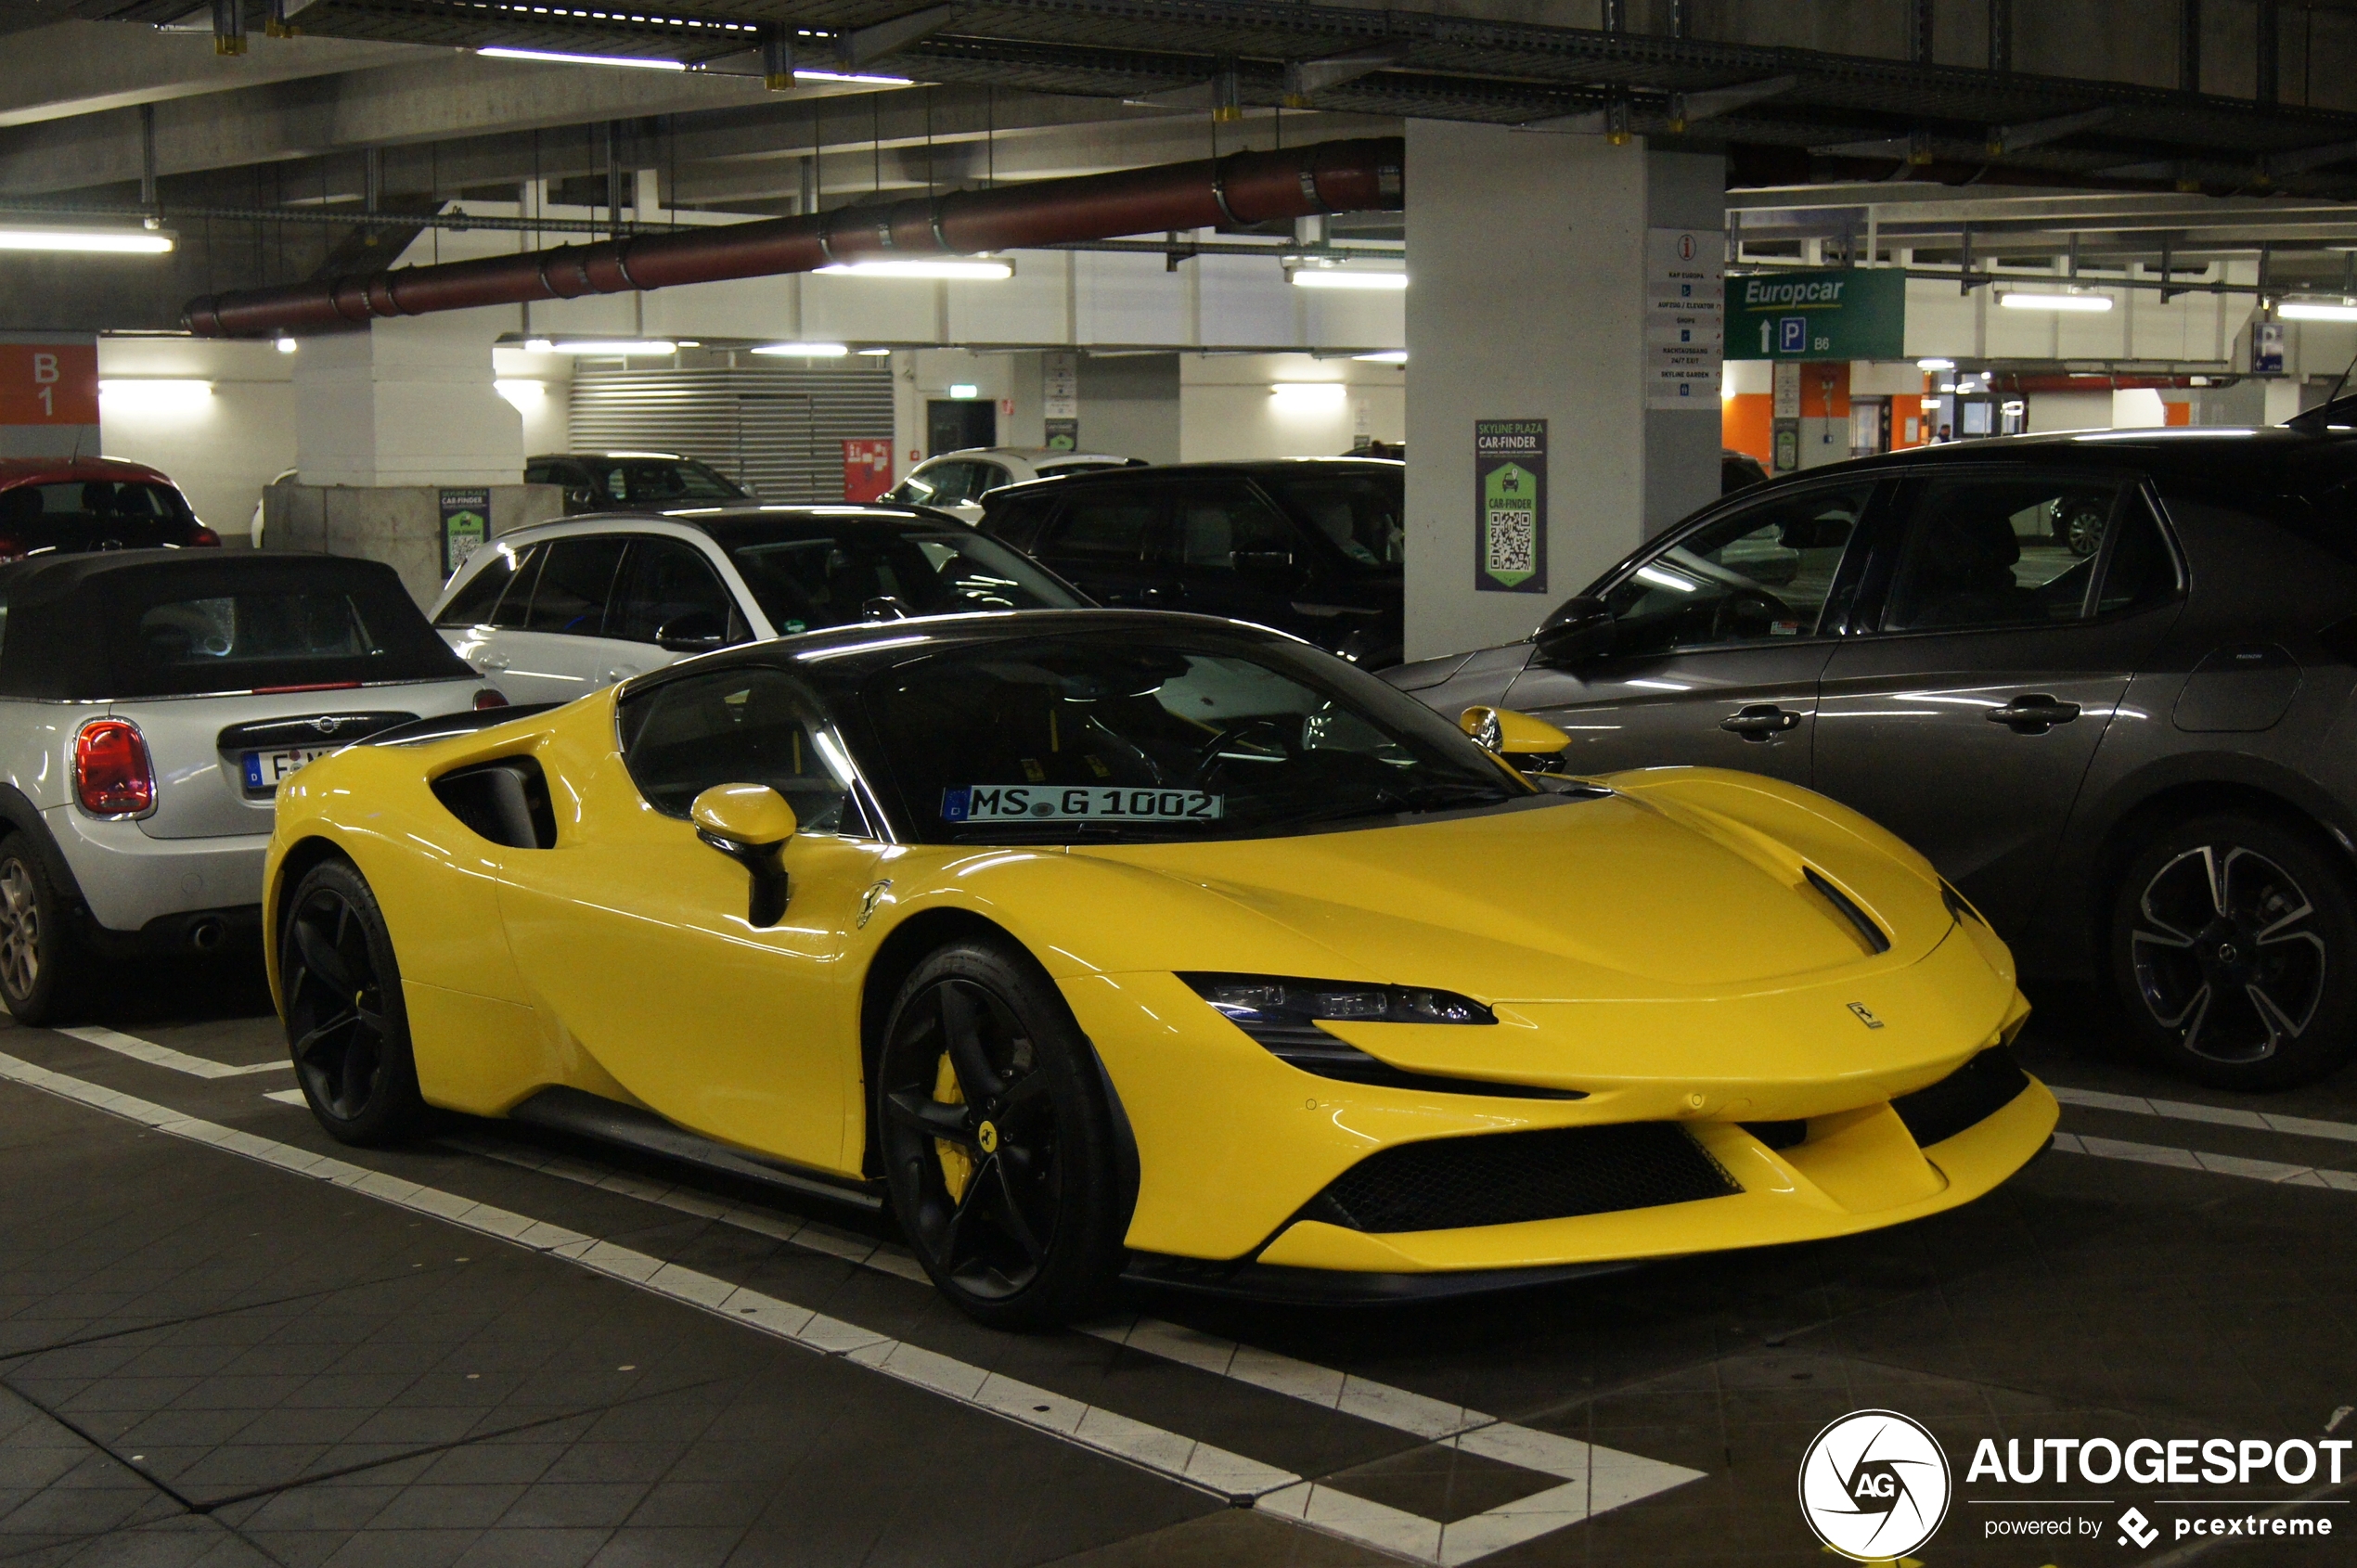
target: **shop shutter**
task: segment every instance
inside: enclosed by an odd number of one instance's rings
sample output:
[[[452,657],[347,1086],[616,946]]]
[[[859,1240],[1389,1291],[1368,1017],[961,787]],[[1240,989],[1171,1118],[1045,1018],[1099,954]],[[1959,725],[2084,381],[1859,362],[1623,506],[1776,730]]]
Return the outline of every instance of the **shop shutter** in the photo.
[[[575,368],[568,427],[572,451],[661,450],[698,458],[735,478],[761,499],[777,503],[843,501],[843,441],[894,438],[894,392],[888,368],[865,361],[857,366],[807,370],[783,367],[623,369]]]

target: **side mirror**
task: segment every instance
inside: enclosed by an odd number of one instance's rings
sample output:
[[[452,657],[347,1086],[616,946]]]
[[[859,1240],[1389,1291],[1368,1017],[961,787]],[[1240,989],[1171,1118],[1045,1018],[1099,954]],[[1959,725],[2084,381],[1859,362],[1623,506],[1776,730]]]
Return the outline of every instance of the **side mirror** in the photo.
[[[757,929],[775,925],[784,913],[790,897],[788,876],[782,866],[781,850],[796,832],[798,824],[792,809],[774,789],[759,784],[732,782],[702,790],[691,803],[690,817],[702,841],[742,865],[752,876],[747,921]]]
[[[1577,596],[1565,601],[1548,616],[1532,637],[1540,662],[1551,665],[1568,666],[1601,659],[1611,652],[1616,625],[1611,611],[1602,599]]]
[[[573,487],[565,492],[564,499],[567,511],[581,512],[594,509],[597,502],[596,492],[586,487]]]
[[[699,652],[718,649],[726,643],[726,627],[724,618],[711,610],[689,610],[662,623],[657,630],[656,642],[666,650],[681,652]]]
[[[1475,742],[1526,771],[1551,771],[1545,764],[1557,761],[1571,739],[1568,733],[1548,722],[1513,710],[1477,705],[1463,709],[1459,726]]]

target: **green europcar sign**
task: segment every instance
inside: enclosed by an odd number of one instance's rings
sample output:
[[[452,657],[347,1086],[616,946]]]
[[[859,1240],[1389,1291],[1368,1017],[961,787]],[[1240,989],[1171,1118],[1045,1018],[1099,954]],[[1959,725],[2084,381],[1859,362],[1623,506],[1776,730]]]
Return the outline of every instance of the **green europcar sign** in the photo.
[[[1732,360],[1798,361],[1896,359],[1904,357],[1906,275],[1895,269],[1844,268],[1765,272],[1728,277],[1725,282],[1725,358]]]

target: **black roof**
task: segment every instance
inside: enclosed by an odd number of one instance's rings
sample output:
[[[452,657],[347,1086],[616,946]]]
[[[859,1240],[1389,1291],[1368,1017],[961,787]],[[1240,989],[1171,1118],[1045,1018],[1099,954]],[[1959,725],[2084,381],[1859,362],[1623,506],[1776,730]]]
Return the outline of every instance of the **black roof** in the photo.
[[[2304,494],[2338,486],[2357,478],[2357,430],[2273,427],[2170,427],[2016,435],[1912,448],[1857,459],[1836,466],[1844,474],[2024,462],[2128,471],[2242,486],[2268,494]],[[1832,472],[1830,467],[1776,477],[1779,485]]]
[[[1051,475],[992,490],[984,500],[986,507],[1014,496],[1044,493],[1045,487],[1069,488],[1212,475],[1243,475],[1247,477],[1276,478],[1322,470],[1404,473],[1404,460],[1365,456],[1337,456],[1208,461],[1166,465],[1132,465]]]

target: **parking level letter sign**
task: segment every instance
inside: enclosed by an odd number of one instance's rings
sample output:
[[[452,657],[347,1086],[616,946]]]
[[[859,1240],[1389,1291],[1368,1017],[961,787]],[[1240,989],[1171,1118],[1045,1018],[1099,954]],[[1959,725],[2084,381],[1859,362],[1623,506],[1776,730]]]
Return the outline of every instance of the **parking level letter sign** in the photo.
[[[1476,509],[1476,591],[1543,593],[1547,588],[1546,420],[1479,420],[1475,424]]]

